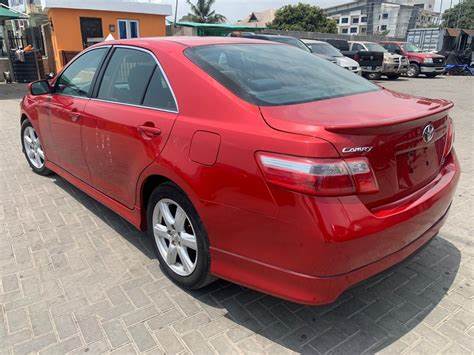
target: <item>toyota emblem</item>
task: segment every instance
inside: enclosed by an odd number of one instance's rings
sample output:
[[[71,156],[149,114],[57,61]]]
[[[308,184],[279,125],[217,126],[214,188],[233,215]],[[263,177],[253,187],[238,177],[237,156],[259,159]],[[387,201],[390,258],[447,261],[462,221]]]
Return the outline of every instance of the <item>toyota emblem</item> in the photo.
[[[422,137],[425,143],[426,143],[430,142],[433,138],[435,129],[433,125],[431,124],[429,124],[425,126],[422,133]]]

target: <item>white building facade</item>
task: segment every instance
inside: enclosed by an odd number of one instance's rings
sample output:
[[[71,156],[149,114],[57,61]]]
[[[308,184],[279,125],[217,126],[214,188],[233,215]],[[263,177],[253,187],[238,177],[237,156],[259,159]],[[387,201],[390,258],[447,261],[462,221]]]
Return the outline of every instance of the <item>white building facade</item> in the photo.
[[[381,34],[391,37],[404,38],[409,29],[421,26],[432,25],[436,23],[439,18],[439,14],[431,10],[434,6],[434,0],[360,0],[327,8],[326,7],[325,12],[329,18],[336,20],[338,28],[338,33],[350,35]]]

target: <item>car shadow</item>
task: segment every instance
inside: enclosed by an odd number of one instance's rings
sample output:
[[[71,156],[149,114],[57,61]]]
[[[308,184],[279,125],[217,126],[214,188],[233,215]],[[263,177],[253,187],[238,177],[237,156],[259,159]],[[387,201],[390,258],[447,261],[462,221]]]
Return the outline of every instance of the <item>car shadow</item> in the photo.
[[[409,81],[409,78],[407,77],[401,76],[396,79],[389,79],[385,77],[381,77],[381,78],[376,80],[375,82],[390,82],[405,81]]]
[[[26,84],[16,83],[9,84],[3,83],[0,82],[0,101],[3,100],[11,100],[20,99],[26,94],[27,90],[27,86]]]
[[[320,306],[305,306],[280,299],[223,280],[219,280],[201,289],[193,291],[184,290],[170,283],[167,288],[171,296],[183,294],[197,302],[210,314],[214,314],[213,320],[224,317],[227,323],[227,337],[234,342],[239,342],[239,347],[246,352],[257,352],[278,353],[290,351],[301,353],[320,353],[359,354],[365,352],[373,353],[384,349],[403,337],[397,345],[396,352],[401,352],[415,336],[406,335],[422,323],[435,326],[444,312],[436,307],[442,302],[457,274],[460,265],[461,255],[459,250],[440,234],[426,246],[401,263],[355,286],[344,293],[332,304]],[[96,216],[138,249],[149,259],[156,259],[152,241],[115,213],[91,198],[58,176],[51,178],[58,187],[69,194]]]

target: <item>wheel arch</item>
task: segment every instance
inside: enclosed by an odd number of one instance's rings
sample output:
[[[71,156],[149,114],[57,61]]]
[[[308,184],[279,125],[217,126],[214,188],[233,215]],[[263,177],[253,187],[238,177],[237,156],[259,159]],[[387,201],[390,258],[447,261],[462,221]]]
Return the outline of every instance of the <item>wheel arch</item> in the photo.
[[[26,120],[30,120],[31,121],[27,115],[25,114],[27,113],[22,112],[20,120],[20,125],[22,125]]]
[[[165,183],[170,183],[174,185],[190,198],[184,189],[175,181],[168,177],[163,175],[157,174],[149,174],[143,181],[140,188],[139,193],[139,199],[138,204],[140,208],[141,212],[141,218],[140,229],[144,231],[147,229],[147,220],[146,215],[148,202],[151,195],[154,189],[159,186]]]

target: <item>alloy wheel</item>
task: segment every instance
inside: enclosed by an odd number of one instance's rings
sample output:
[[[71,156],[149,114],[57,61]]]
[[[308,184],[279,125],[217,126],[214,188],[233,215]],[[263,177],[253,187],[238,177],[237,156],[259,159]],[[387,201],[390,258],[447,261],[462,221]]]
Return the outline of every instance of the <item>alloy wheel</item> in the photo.
[[[414,65],[410,65],[407,71],[407,76],[409,77],[413,77],[417,75],[417,69]]]
[[[41,144],[40,139],[36,132],[32,126],[29,126],[24,129],[23,136],[24,148],[26,152],[27,157],[29,161],[34,167],[38,169],[42,169],[45,163],[45,157],[43,149]]]
[[[196,268],[198,257],[198,250],[195,231],[190,219],[182,207],[176,202],[170,199],[162,199],[155,205],[152,217],[153,233],[159,252],[166,263],[172,271],[181,276],[189,276]]]

